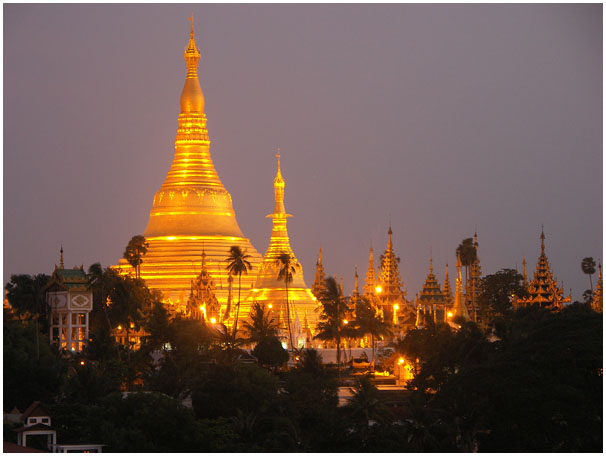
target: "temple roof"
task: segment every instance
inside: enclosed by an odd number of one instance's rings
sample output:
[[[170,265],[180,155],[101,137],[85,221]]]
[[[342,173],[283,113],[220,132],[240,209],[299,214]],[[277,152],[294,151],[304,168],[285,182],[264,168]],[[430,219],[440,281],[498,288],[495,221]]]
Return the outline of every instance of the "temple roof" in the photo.
[[[544,307],[555,308],[561,308],[563,304],[571,302],[571,296],[563,297],[564,292],[563,287],[558,287],[557,282],[553,276],[549,262],[545,252],[545,236],[543,230],[540,237],[541,241],[541,253],[538,259],[536,268],[533,280],[528,285],[528,297],[517,300],[517,305],[526,305],[537,304]]]
[[[433,268],[432,259],[430,256],[430,269],[425,281],[423,288],[419,296],[418,301],[423,305],[444,304],[445,300],[444,295],[436,278],[433,272]]]

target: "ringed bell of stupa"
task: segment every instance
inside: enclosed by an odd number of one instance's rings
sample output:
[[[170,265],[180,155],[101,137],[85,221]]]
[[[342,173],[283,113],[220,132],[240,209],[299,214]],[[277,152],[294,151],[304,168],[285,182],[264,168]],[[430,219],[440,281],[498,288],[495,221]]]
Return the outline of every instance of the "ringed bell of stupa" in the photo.
[[[199,272],[196,268],[203,250],[205,254],[205,266],[215,282],[217,299],[225,312],[233,309],[237,296],[237,279],[231,280],[226,269],[230,246],[238,246],[248,254],[252,269],[241,277],[242,290],[248,290],[252,287],[262,257],[242,232],[237,222],[230,195],[223,185],[214,167],[210,152],[210,142],[206,125],[207,120],[204,111],[204,98],[198,79],[197,68],[201,55],[194,40],[193,19],[192,20],[189,42],[184,54],[187,72],[180,102],[174,159],[163,184],[154,196],[148,224],[143,234],[149,245],[140,268],[140,274],[150,288],[160,290],[173,311],[184,311],[191,289],[191,282]],[[122,258],[116,267],[125,273],[132,271],[131,266]]]
[[[288,285],[288,310],[286,306],[286,287],[285,280],[279,279],[280,265],[277,261],[282,254],[288,254],[294,263],[299,264],[291,247],[287,227],[287,219],[293,215],[286,213],[284,204],[285,188],[285,182],[282,176],[280,166],[280,155],[278,154],[277,174],[274,180],[274,189],[275,203],[273,213],[266,216],[272,219],[272,232],[268,248],[263,258],[254,287],[247,296],[246,301],[242,303],[241,315],[248,315],[252,304],[257,302],[270,311],[287,343],[289,339],[286,335],[288,314],[290,318],[290,325],[293,336],[293,343],[297,348],[314,346],[313,336],[319,317],[319,303],[311,290],[305,284],[302,267],[297,267],[292,275],[292,281]]]

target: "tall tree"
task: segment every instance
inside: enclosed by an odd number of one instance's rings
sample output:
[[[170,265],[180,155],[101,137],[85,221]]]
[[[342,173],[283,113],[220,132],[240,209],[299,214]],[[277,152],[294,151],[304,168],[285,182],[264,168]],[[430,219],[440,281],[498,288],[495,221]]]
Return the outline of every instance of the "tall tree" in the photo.
[[[335,340],[337,347],[337,363],[339,367],[341,362],[340,352],[341,338],[346,324],[344,322],[347,316],[347,305],[340,288],[334,277],[329,277],[326,281],[326,286],[321,298],[321,303],[322,311],[319,318],[320,320],[317,326],[317,333],[314,338],[326,341]]]
[[[136,235],[131,238],[127,245],[123,254],[123,256],[135,270],[137,279],[141,278],[140,277],[140,266],[142,262],[142,258],[147,252],[149,245],[146,241],[145,237],[141,235]]]
[[[243,327],[248,334],[247,340],[248,342],[257,343],[264,339],[272,337],[277,337],[277,325],[274,319],[272,318],[270,313],[265,311],[265,308],[257,302],[255,302],[252,307],[250,315],[250,321],[246,321],[243,323]]]
[[[356,304],[356,316],[352,323],[359,336],[370,335],[372,344],[372,366],[374,370],[375,358],[375,342],[377,338],[384,336],[388,336],[392,334],[389,323],[386,323],[379,315],[376,308],[368,298],[360,297]]]
[[[590,290],[593,290],[592,281],[592,276],[596,271],[596,264],[595,260],[591,257],[585,257],[582,261],[581,266],[583,273],[589,275],[590,285]]]
[[[288,290],[288,285],[293,281],[293,276],[300,267],[300,265],[293,256],[287,253],[283,253],[276,259],[276,263],[279,269],[278,280],[283,280],[285,284],[287,319],[287,326],[289,334],[290,348],[292,351],[295,347],[293,343],[290,319],[290,312]]]
[[[225,260],[229,263],[225,268],[233,275],[238,275],[238,301],[235,318],[233,332],[234,337],[236,336],[241,294],[241,277],[243,273],[247,274],[252,267],[249,260],[250,256],[238,246],[231,246],[229,253],[229,257]]]
[[[470,267],[477,258],[477,253],[473,243],[473,238],[465,238],[461,243],[456,250],[456,254],[460,256],[462,266],[466,267],[465,268],[465,284],[467,288],[469,265]]]
[[[481,289],[479,297],[479,305],[483,315],[482,318],[490,321],[497,317],[503,317],[508,314],[513,310],[512,303],[512,299],[526,297],[528,293],[523,284],[523,276],[513,269],[503,269],[493,274],[488,275],[481,279]]]

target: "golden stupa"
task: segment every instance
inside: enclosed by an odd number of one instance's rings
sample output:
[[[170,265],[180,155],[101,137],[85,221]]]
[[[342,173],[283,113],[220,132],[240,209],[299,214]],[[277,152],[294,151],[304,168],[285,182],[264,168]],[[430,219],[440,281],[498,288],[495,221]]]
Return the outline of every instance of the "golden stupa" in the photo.
[[[252,303],[258,302],[271,311],[272,316],[276,321],[284,335],[287,327],[286,291],[285,282],[278,279],[280,267],[276,262],[280,255],[286,253],[298,264],[291,246],[287,230],[287,218],[293,216],[285,212],[284,197],[285,182],[282,177],[280,166],[280,157],[278,153],[278,164],[276,177],[274,181],[274,189],[275,201],[274,212],[266,217],[272,218],[272,233],[269,245],[263,258],[254,287],[241,307],[242,315],[248,316]],[[313,345],[312,336],[315,331],[319,315],[317,309],[320,304],[305,283],[302,267],[298,267],[292,277],[292,282],[288,284],[288,302],[290,306],[290,315],[291,329],[293,333],[293,343],[298,347],[309,346]]]
[[[190,293],[191,281],[197,274],[196,266],[203,251],[206,255],[206,268],[215,281],[217,299],[227,310],[228,298],[232,301],[232,311],[237,297],[237,278],[231,282],[226,269],[230,246],[238,246],[249,255],[252,269],[241,277],[242,290],[250,290],[262,258],[238,226],[230,195],[221,182],[212,161],[209,149],[210,144],[204,111],[204,98],[198,79],[197,70],[200,54],[194,39],[193,17],[192,21],[189,42],[184,54],[187,71],[185,83],[180,100],[180,110],[173,163],[163,184],[155,194],[148,224],[144,234],[149,246],[140,268],[141,276],[150,288],[160,290],[166,299],[174,305],[172,310],[184,311]],[[117,268],[127,272],[131,266],[122,258]]]

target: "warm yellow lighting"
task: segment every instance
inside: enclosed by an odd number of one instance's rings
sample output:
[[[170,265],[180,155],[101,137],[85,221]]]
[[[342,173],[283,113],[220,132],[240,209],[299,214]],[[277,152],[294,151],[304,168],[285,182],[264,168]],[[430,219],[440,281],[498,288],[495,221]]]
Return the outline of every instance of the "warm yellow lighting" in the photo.
[[[121,325],[118,325],[118,330],[122,330],[122,329]]]
[[[270,302],[270,304],[268,304],[268,308],[271,309],[273,308],[273,306]]]
[[[212,317],[210,320],[211,324],[215,324],[216,322],[216,318]]]
[[[169,240],[174,240],[177,238],[174,236],[167,236],[166,239]]]
[[[134,326],[135,326],[133,322],[130,323],[130,328],[134,328]]]
[[[395,304],[393,306],[394,310],[397,310],[395,311],[399,310],[399,305]]]
[[[452,312],[448,312],[447,314],[448,318],[452,318],[453,315]]]
[[[312,296],[312,300],[315,301],[318,299],[314,296]]]
[[[200,305],[199,308],[199,309],[202,313],[204,310],[204,306]]]
[[[382,291],[382,290],[381,286],[377,286],[375,289],[375,290],[377,293],[381,293]]]
[[[84,366],[85,364],[85,362],[84,361],[80,361],[80,365]]]
[[[343,322],[346,326],[348,324],[348,320],[344,319]]]
[[[398,364],[401,365],[404,363],[404,358],[402,357],[401,356],[398,360]]]

